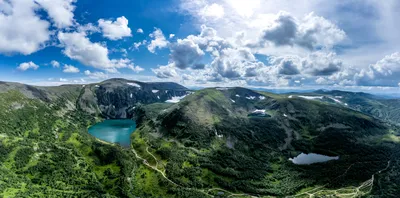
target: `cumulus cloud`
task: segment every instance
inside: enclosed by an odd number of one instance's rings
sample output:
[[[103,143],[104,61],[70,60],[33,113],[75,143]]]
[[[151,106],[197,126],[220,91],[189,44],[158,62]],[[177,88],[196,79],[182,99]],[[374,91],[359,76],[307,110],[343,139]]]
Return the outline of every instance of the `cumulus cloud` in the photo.
[[[17,68],[17,69],[21,71],[25,71],[29,69],[37,70],[40,67],[33,62],[31,61],[29,62],[25,62],[20,64]]]
[[[57,28],[64,28],[72,26],[74,23],[74,15],[73,10],[74,12],[75,6],[72,4],[76,2],[76,0],[75,0],[35,0],[37,3],[45,9],[49,16],[52,20]]]
[[[169,65],[165,66],[161,66],[158,68],[153,69],[155,68],[152,69],[152,70],[156,75],[159,78],[170,78],[177,77],[178,75],[178,73],[177,73],[175,68],[172,66]]]
[[[133,48],[132,49],[138,50],[140,46],[145,45],[147,44],[147,40],[144,40],[140,42],[136,42],[133,44]]]
[[[204,17],[209,17],[218,19],[223,17],[225,13],[224,11],[224,7],[216,3],[214,3],[210,5],[207,5],[202,9],[201,14]]]
[[[107,47],[102,45],[99,43],[94,43],[89,40],[84,32],[76,32],[68,33],[58,32],[58,38],[60,42],[64,48],[63,53],[71,59],[76,60],[85,65],[115,73],[121,68],[127,68],[133,64],[131,60],[127,59],[109,59],[109,52]]]
[[[189,68],[200,69],[204,68],[204,64],[200,63],[200,61],[204,53],[196,43],[189,39],[178,39],[177,43],[172,46],[171,49],[170,60],[172,65],[174,66],[183,69]]]
[[[59,81],[62,82],[68,82],[68,79],[62,78],[60,78]]]
[[[343,65],[343,63],[340,59],[336,58],[336,54],[332,52],[330,52],[326,53],[321,51],[317,51],[310,54],[302,60],[302,70],[306,73],[316,76],[328,76],[340,71]]]
[[[375,86],[397,86],[400,78],[400,52],[396,52],[386,56],[382,59],[371,65],[367,68],[362,70],[355,75],[355,79],[358,85],[368,86],[366,85]]]
[[[149,35],[152,39],[147,47],[148,49],[151,53],[155,53],[156,48],[161,49],[167,47],[169,43],[166,39],[163,33],[160,28],[155,28],[155,31]]]
[[[88,70],[87,70],[83,72],[85,73],[84,74],[90,78],[93,79],[104,79],[108,78],[108,75],[102,72],[92,72]]]
[[[52,60],[50,64],[55,68],[59,68],[60,67],[60,63],[58,61]]]
[[[145,69],[137,65],[136,66],[132,64],[130,64],[129,63],[128,68],[137,73],[144,71]]]
[[[289,13],[283,12],[279,12],[274,20],[269,24],[267,24],[267,26],[263,31],[261,36],[263,41],[267,40],[273,43],[278,46],[285,45],[293,45],[297,32],[297,24],[295,20]]]
[[[143,29],[139,28],[138,30],[137,28],[137,33],[139,33],[143,34],[144,33]]]
[[[295,56],[284,56],[280,57],[272,57],[270,62],[276,69],[276,73],[282,75],[295,75],[300,74],[300,70],[301,66],[300,62],[301,62],[299,57]]]
[[[100,28],[92,24],[93,23],[89,23],[84,25],[79,25],[77,29],[79,33],[80,32],[83,32],[87,34],[89,34],[101,32]]]
[[[65,48],[63,52],[65,55],[74,60],[77,60],[83,64],[89,66],[98,67],[96,68],[105,69],[110,68],[110,61],[108,57],[108,49],[100,44],[98,43],[93,43],[87,38],[85,33],[82,32],[78,33],[79,32],[68,33],[58,32],[58,38],[62,45],[63,44]]]
[[[123,16],[118,18],[117,17],[116,21],[106,20],[102,19],[98,20],[99,27],[100,27],[103,33],[103,36],[111,40],[118,40],[123,38],[124,37],[128,37],[132,36],[131,34],[131,30],[128,26],[128,20]]]
[[[79,73],[80,70],[78,68],[71,65],[64,65],[63,70],[64,73]]]
[[[330,48],[336,44],[342,41],[347,37],[344,31],[340,29],[334,24],[323,17],[317,16],[313,13],[308,14],[302,20],[296,19],[287,12],[279,12],[263,31],[261,37],[261,42],[269,41],[277,46],[284,46],[286,45],[291,46],[296,45],[303,47],[307,49],[312,50],[318,47],[323,47]]]
[[[40,7],[34,1],[18,0],[12,0],[8,1],[1,1],[2,5],[0,7],[0,53],[6,54],[15,53],[20,53],[26,55],[34,53],[44,47],[46,42],[50,39],[50,33],[48,29],[50,25],[50,23],[40,18],[36,13]]]
[[[170,34],[169,37],[171,39],[175,37],[175,34]]]

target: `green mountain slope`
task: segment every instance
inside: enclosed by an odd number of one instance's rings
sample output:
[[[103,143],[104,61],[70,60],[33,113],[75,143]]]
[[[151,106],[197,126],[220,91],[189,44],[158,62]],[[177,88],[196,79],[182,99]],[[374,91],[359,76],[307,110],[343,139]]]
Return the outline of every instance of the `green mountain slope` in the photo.
[[[400,150],[399,128],[357,110],[325,100],[313,100],[254,91],[242,88],[209,88],[192,93],[182,86],[172,83],[145,83],[120,79],[112,79],[101,83],[85,85],[67,85],[56,87],[41,87],[5,82],[0,83],[0,167],[0,197],[252,197],[310,197],[322,197],[326,195],[349,196],[394,197],[399,194]],[[129,149],[97,140],[86,132],[88,127],[106,118],[134,118],[138,125],[131,138],[133,144]],[[338,160],[308,165],[295,165],[289,159],[303,152],[308,154],[312,152],[332,156],[339,156]],[[184,99],[175,104],[164,102],[174,97],[186,95]]]
[[[250,195],[281,196],[298,194],[304,189],[321,186],[327,190],[332,189],[351,188],[355,191],[357,186],[370,179],[374,173],[385,168],[390,160],[393,164],[395,150],[398,151],[399,147],[395,140],[387,137],[394,137],[397,132],[391,126],[371,117],[348,108],[316,101],[258,92],[240,88],[228,89],[218,89],[212,88],[199,91],[187,97],[179,103],[165,109],[157,116],[146,115],[147,119],[133,136],[133,147],[144,156],[148,155],[144,148],[148,147],[158,157],[161,169],[166,171],[167,177],[179,185],[196,188],[222,188],[234,193],[246,193]],[[340,160],[304,166],[294,165],[287,159],[295,156],[301,152],[313,152],[333,156],[340,156]],[[265,116],[250,116],[256,110],[265,110]],[[368,192],[360,191],[358,195]]]
[[[163,183],[162,177],[146,169],[130,150],[99,141],[88,134],[87,128],[103,119],[103,113],[92,114],[81,109],[79,103],[82,99],[82,94],[85,88],[97,85],[68,85],[56,87],[39,87],[20,84],[2,82],[0,86],[0,143],[0,197],[139,197],[148,197],[153,193],[161,196],[167,193],[165,189],[171,188],[168,183]],[[160,83],[158,86],[169,89],[169,84]],[[154,189],[147,191],[142,190],[150,187]],[[98,85],[100,89],[103,83]],[[152,84],[150,89],[156,86]],[[133,101],[131,105],[137,105]],[[174,90],[174,86],[169,90]]]

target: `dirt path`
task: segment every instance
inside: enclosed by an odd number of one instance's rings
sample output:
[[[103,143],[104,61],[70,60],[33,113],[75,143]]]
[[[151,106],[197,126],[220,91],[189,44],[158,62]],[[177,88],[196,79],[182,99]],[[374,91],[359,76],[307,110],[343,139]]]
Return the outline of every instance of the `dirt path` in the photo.
[[[152,169],[160,173],[163,177],[165,179],[172,184],[176,186],[190,190],[193,190],[203,194],[210,197],[215,197],[209,193],[215,190],[222,191],[228,193],[229,193],[228,197],[245,196],[254,198],[257,196],[254,196],[246,194],[236,194],[223,189],[218,188],[206,189],[198,189],[185,187],[178,184],[169,179],[166,175],[165,172],[159,169],[158,168],[158,161],[156,157],[147,149],[150,147],[146,147],[146,152],[152,156],[155,160],[157,163],[157,165],[155,166],[150,165],[147,160],[143,158],[139,155],[138,154],[135,149],[132,148],[131,151],[134,153],[135,157],[141,160],[142,160],[143,164]]]

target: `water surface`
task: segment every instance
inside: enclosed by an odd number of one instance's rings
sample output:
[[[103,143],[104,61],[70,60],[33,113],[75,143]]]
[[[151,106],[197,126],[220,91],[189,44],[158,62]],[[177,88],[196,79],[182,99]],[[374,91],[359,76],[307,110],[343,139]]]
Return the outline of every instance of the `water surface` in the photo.
[[[338,160],[340,156],[336,156],[332,157],[318,154],[314,153],[306,154],[302,153],[296,157],[288,159],[291,161],[295,164],[302,165],[307,165],[315,163],[319,163],[326,162],[332,160]]]
[[[116,143],[119,144],[124,147],[129,147],[130,145],[130,137],[131,133],[133,133],[136,128],[136,124],[133,120],[125,119],[116,119],[112,120],[106,120],[90,127],[88,130],[89,134],[90,134],[101,140],[112,143]]]

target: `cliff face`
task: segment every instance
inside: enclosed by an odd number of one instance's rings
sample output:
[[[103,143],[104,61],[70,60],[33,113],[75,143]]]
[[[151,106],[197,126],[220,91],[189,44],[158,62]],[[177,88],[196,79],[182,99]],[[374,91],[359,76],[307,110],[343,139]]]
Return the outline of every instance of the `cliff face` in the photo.
[[[87,85],[82,91],[78,104],[81,109],[92,114],[97,113],[101,114],[104,118],[110,119],[127,118],[131,118],[133,115],[133,111],[136,105],[141,104],[148,104],[160,102],[165,102],[174,97],[181,97],[190,93],[187,88],[175,83],[146,83],[121,79],[113,79],[97,84]]]

